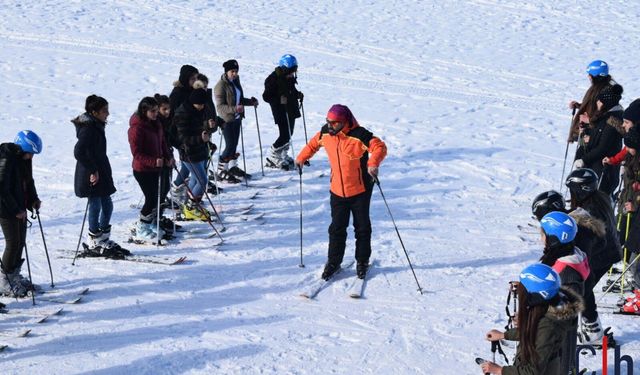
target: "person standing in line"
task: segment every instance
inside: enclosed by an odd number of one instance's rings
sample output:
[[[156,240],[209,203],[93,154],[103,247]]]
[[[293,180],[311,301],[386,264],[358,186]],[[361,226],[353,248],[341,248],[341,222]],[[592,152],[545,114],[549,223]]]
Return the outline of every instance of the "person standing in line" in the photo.
[[[32,173],[32,160],[34,155],[42,152],[42,139],[34,132],[27,129],[18,133],[13,143],[6,143],[0,144],[0,226],[4,235],[5,247],[2,256],[0,282],[0,295],[16,297],[25,297],[28,292],[38,288],[20,274],[23,262],[22,255],[26,240],[27,216],[27,211],[39,210],[41,204],[35,186]]]

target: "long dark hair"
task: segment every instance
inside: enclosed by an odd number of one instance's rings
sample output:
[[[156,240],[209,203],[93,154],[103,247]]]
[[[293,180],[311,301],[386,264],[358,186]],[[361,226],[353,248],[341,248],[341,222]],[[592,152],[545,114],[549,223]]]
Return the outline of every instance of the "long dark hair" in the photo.
[[[559,258],[573,254],[575,245],[573,241],[569,243],[565,244],[553,243],[549,239],[548,235],[547,238],[544,249],[543,254],[540,259],[540,262],[551,267],[552,267]]]
[[[536,351],[536,341],[538,326],[540,321],[548,311],[549,303],[544,303],[533,306],[529,306],[529,294],[520,282],[516,287],[519,305],[518,310],[518,330],[519,346],[522,362],[530,364],[536,364],[540,357]]]
[[[105,107],[109,105],[108,104],[107,100],[102,97],[92,94],[87,97],[85,101],[85,111],[90,114],[94,112],[98,112]]]
[[[579,207],[583,208],[593,216],[605,222],[608,230],[615,227],[615,218],[610,198],[604,193],[598,190],[586,198],[582,201],[578,201],[575,195],[572,193],[570,202],[572,211]]]
[[[155,98],[151,97],[144,97],[140,102],[138,106],[137,113],[138,117],[143,120],[145,121],[149,120],[146,114],[146,112],[154,107],[158,107],[158,103]]]
[[[161,106],[164,104],[169,104],[170,106],[170,100],[168,96],[162,94],[156,93],[154,96],[154,98],[159,106]]]

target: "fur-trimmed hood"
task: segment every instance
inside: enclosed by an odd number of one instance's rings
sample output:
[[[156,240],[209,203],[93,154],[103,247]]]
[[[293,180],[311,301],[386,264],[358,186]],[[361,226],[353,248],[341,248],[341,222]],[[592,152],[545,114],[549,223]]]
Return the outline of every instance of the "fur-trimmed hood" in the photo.
[[[591,215],[589,212],[582,208],[578,207],[573,211],[568,214],[576,221],[578,226],[586,227],[596,234],[599,238],[604,238],[606,234],[606,226],[604,222]]]
[[[584,311],[585,306],[583,298],[575,292],[570,289],[565,287],[560,287],[560,302],[556,305],[550,306],[546,315],[551,318],[557,320],[571,320],[576,318],[580,312]]]
[[[607,125],[614,127],[619,134],[623,136],[626,134],[625,130],[623,126],[623,122],[622,118],[615,115],[613,115],[608,117],[607,121]],[[608,112],[610,112],[623,111],[623,107],[619,105],[617,105]]]

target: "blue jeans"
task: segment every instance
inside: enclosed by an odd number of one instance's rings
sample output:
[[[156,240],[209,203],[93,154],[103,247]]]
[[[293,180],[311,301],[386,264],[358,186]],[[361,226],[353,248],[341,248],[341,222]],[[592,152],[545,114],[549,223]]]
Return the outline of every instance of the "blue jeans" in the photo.
[[[240,135],[241,119],[237,119],[232,121],[225,124],[223,130],[223,134],[225,142],[225,149],[220,155],[219,161],[223,162],[227,162],[232,159],[235,155]]]
[[[184,183],[185,179],[189,176],[190,172],[188,168],[187,169],[186,164],[185,162],[181,162],[181,167],[179,171],[178,175],[174,182],[175,186],[179,186]]]
[[[206,171],[206,167],[207,159],[202,161],[193,163],[182,163],[189,171],[192,176],[189,181],[189,185],[188,186],[192,194],[194,199],[199,200],[204,193],[208,180]]]
[[[88,197],[88,211],[89,231],[93,233],[97,233],[102,230],[109,228],[110,224],[110,220],[113,210],[113,205],[111,196],[105,196],[101,197]]]

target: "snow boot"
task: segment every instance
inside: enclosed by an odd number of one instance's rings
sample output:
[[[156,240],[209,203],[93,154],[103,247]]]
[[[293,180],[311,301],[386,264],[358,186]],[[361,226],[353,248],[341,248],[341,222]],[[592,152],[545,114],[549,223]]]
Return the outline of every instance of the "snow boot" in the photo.
[[[595,322],[590,322],[583,317],[578,331],[578,337],[583,345],[602,345],[602,338],[604,334],[599,317]]]
[[[236,184],[241,182],[238,178],[228,172],[228,163],[222,161],[218,163],[218,170],[217,175],[218,181],[223,181],[232,184]]]
[[[203,207],[201,206],[200,202],[197,202],[191,199],[189,199],[185,205],[183,205],[182,211],[182,215],[183,219],[189,221],[194,220],[203,221],[207,221],[211,220],[211,213]]]
[[[325,265],[321,278],[325,280],[329,280],[335,273],[340,267],[340,263],[328,262]]]
[[[356,266],[356,270],[357,276],[360,279],[364,279],[366,276],[369,266],[369,262],[367,261],[358,261]]]

